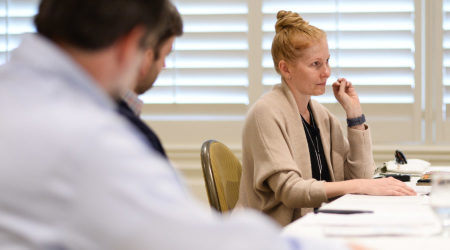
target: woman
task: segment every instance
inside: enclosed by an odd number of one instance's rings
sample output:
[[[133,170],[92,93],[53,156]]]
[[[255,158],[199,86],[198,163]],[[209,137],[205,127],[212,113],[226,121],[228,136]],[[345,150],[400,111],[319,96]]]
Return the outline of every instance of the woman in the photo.
[[[370,179],[374,173],[374,163],[372,153],[370,131],[365,121],[357,94],[351,83],[342,77],[331,85],[336,98],[347,114],[348,131],[347,139],[344,135],[339,120],[320,104],[309,97],[324,94],[326,82],[330,75],[330,68],[328,62],[330,57],[325,32],[309,24],[296,13],[280,10],[277,15],[276,32],[272,46],[272,54],[276,71],[281,75],[282,83],[274,87],[272,91],[260,98],[249,111],[244,129],[243,140],[243,166],[238,205],[254,208],[268,214],[282,225],[286,225],[332,198],[349,193],[376,195],[415,195],[414,191],[403,183],[392,178],[380,179]]]

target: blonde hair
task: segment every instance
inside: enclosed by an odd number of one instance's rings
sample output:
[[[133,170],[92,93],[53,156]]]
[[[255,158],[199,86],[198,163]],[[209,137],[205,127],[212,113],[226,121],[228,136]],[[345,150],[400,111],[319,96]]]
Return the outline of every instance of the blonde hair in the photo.
[[[280,75],[280,70],[278,65],[281,60],[284,60],[290,62],[294,62],[296,58],[300,57],[304,49],[311,47],[315,43],[325,37],[326,37],[326,33],[322,30],[310,24],[306,21],[297,13],[289,11],[281,10],[277,13],[277,21],[275,25],[276,34],[273,40],[271,51],[275,69]]]

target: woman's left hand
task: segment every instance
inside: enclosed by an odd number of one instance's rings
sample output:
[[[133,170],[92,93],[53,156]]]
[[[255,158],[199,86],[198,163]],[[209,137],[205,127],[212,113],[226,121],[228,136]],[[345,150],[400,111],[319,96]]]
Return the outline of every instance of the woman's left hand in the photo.
[[[340,78],[335,82],[334,82],[332,86],[335,97],[342,106],[346,112],[348,118],[354,118],[358,117],[362,115],[362,111],[359,99],[357,94],[351,82],[347,81],[345,78]]]

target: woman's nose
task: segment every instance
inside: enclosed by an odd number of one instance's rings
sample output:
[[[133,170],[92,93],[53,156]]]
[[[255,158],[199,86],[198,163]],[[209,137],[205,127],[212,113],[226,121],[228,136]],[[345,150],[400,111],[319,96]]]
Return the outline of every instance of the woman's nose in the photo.
[[[327,77],[328,78],[331,74],[331,70],[329,65],[327,63],[324,67],[322,74],[323,77]]]

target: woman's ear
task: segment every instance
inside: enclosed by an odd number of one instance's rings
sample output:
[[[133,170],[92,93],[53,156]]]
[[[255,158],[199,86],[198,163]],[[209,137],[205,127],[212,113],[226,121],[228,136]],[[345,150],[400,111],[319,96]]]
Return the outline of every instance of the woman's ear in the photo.
[[[285,79],[289,79],[291,78],[291,74],[289,64],[284,60],[280,60],[278,64],[278,67],[283,78]]]

